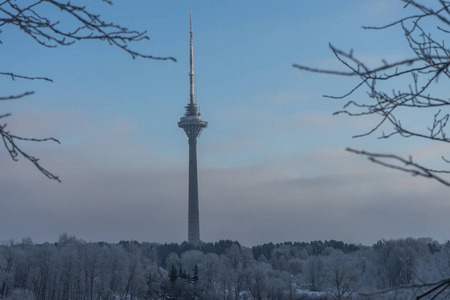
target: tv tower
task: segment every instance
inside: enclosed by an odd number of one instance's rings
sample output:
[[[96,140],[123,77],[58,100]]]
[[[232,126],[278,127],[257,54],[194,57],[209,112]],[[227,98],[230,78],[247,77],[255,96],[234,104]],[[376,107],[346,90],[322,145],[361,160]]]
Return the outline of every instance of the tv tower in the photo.
[[[188,138],[189,150],[189,173],[188,210],[188,240],[189,244],[197,246],[200,240],[199,210],[198,195],[197,157],[196,150],[197,138],[203,129],[207,127],[207,122],[203,121],[198,110],[197,105],[194,100],[194,87],[193,54],[193,42],[192,19],[192,13],[190,13],[190,71],[189,75],[190,79],[190,99],[188,105],[185,107],[186,111],[184,116],[180,118],[180,122],[178,122],[178,127],[183,128]]]

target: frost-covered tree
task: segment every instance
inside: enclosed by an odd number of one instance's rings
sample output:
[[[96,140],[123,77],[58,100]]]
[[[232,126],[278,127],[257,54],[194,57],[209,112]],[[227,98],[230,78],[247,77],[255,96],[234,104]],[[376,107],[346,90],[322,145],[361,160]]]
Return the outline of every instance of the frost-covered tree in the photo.
[[[327,290],[333,295],[335,299],[339,300],[344,299],[351,299],[353,294],[357,288],[357,282],[361,272],[354,258],[349,255],[345,255],[340,253],[335,253],[329,257],[327,261],[326,272],[326,280]]]
[[[267,270],[272,268],[267,264],[256,264],[247,270],[246,281],[246,286],[254,299],[261,300],[265,298],[267,287]]]
[[[307,283],[312,291],[322,291],[324,285],[326,272],[324,259],[320,256],[312,256],[305,262],[304,275],[305,279]]]
[[[199,265],[199,283],[202,288],[204,292],[205,297],[212,300],[217,299],[223,298],[222,295],[223,288],[222,287],[221,268],[222,270],[223,263],[222,259],[217,255],[213,253],[204,254],[204,258]]]
[[[7,298],[4,299],[7,300],[34,300],[35,298],[34,294],[30,291],[21,289],[14,289]]]
[[[16,249],[12,240],[3,244],[0,248],[0,298],[4,298],[12,287],[14,278],[13,268],[16,261],[17,256]]]
[[[248,271],[253,267],[256,262],[253,257],[251,249],[241,246],[237,244],[233,244],[228,250],[224,258],[226,267],[224,269],[227,274],[224,274],[231,289],[228,291],[233,291],[234,298],[239,300],[239,294],[246,289],[246,282],[249,275]]]
[[[409,239],[382,241],[371,247],[363,247],[347,253],[328,247],[322,249],[322,254],[314,255],[302,262],[301,272],[295,275],[288,270],[275,270],[270,263],[254,260],[249,249],[235,244],[227,249],[226,254],[205,253],[188,250],[179,250],[186,262],[180,261],[180,265],[163,268],[157,265],[158,257],[149,258],[145,252],[150,248],[155,248],[156,252],[165,245],[122,242],[118,244],[90,243],[63,234],[57,243],[33,244],[29,238],[19,243],[8,242],[0,245],[0,282],[3,287],[3,299],[16,295],[32,295],[33,299],[57,300],[62,299],[142,300],[155,299],[238,299],[242,298],[292,300],[303,296],[298,294],[298,290],[309,290],[318,293],[317,297],[345,298],[351,295],[377,295],[374,299],[392,298],[395,294],[409,297],[425,293],[426,289],[419,287],[426,280],[444,281],[450,270],[450,247],[448,243],[443,245],[429,239]],[[196,257],[202,257],[197,269],[184,270],[181,265],[189,265]],[[414,258],[414,265],[401,266],[409,257]],[[294,250],[292,257],[298,257]]]

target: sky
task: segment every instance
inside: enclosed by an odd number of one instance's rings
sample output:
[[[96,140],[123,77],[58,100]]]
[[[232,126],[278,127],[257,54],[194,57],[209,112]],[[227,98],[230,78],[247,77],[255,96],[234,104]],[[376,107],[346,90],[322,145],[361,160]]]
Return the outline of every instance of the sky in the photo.
[[[197,99],[203,118],[210,123],[197,142],[201,240],[209,242],[230,238],[248,246],[271,242],[331,240],[370,245],[382,239],[430,237],[444,243],[448,238],[450,203],[448,189],[438,183],[383,168],[346,151],[345,147],[414,156],[424,162],[435,161],[445,152],[444,146],[397,138],[378,140],[376,135],[355,139],[351,137],[371,129],[376,120],[331,115],[346,103],[324,98],[324,94],[341,95],[353,88],[354,79],[305,72],[291,67],[294,63],[332,69],[342,69],[328,47],[330,43],[376,65],[383,59],[390,61],[411,56],[399,27],[377,32],[364,30],[362,25],[383,25],[415,11],[403,9],[400,2],[384,0],[256,1],[123,1],[115,0],[113,7],[96,0],[86,6],[106,19],[136,30],[147,30],[150,40],[131,45],[132,49],[156,56],[175,57],[177,62],[136,59],[104,42],[82,41],[68,47],[44,48],[15,28],[3,26],[1,36],[1,71],[52,78],[54,82],[0,79],[3,95],[31,91],[36,94],[14,101],[2,102],[2,113],[13,113],[6,121],[10,131],[25,137],[56,137],[62,143],[20,143],[22,147],[39,158],[42,165],[61,178],[61,183],[47,179],[26,160],[12,161],[0,147],[0,241],[30,237],[36,243],[56,241],[63,232],[88,241],[118,242],[122,240],[181,243],[187,239],[188,142],[184,132],[176,126],[189,99],[189,13],[192,8]],[[411,116],[420,125],[422,119]],[[354,97],[368,97],[362,92]]]

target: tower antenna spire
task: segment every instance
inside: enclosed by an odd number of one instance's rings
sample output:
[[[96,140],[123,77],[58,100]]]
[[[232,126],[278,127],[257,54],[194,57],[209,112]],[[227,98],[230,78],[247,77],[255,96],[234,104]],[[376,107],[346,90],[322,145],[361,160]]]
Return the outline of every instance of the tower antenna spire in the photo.
[[[193,48],[193,40],[192,21],[192,10],[190,13],[190,74],[189,72],[190,80],[190,104],[193,105],[194,105],[194,69]]]

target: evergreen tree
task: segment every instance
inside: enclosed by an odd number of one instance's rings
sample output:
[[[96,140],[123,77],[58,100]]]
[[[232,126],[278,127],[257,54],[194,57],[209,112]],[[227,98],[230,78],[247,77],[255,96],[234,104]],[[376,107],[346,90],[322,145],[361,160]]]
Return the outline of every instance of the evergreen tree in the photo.
[[[191,283],[194,285],[195,285],[199,282],[198,281],[199,270],[197,265],[196,264],[193,270],[194,274],[191,279]]]
[[[186,280],[187,275],[185,271],[180,267],[179,268],[178,273],[178,277],[182,279],[185,279]]]
[[[168,276],[171,283],[174,284],[176,280],[178,277],[177,271],[174,265],[172,265],[171,269]]]

